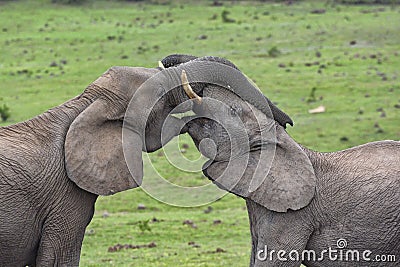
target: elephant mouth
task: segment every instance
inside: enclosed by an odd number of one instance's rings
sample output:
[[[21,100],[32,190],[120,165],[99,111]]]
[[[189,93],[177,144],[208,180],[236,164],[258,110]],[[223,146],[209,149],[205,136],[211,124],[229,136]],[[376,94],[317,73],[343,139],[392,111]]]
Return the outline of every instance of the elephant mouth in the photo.
[[[210,179],[213,180],[211,177],[207,176],[206,171],[207,173],[207,168],[214,164],[224,163],[228,163],[231,161],[243,160],[247,158],[249,154],[253,154],[253,155],[261,152],[261,150],[267,150],[274,149],[270,147],[276,145],[275,141],[274,143],[269,140],[265,140],[260,138],[255,138],[257,139],[251,140],[249,142],[249,148],[248,150],[228,158],[224,159],[218,158],[210,159],[206,162],[204,163],[203,167],[203,171],[206,176]]]
[[[269,141],[271,140],[266,140],[259,138],[250,142],[250,148],[249,152],[253,152],[262,150],[266,150],[270,148],[271,145],[276,145],[276,143]]]

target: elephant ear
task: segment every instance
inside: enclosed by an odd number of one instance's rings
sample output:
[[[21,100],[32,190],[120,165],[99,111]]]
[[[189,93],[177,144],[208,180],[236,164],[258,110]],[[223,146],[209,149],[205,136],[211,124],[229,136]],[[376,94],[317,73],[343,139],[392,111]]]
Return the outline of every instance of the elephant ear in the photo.
[[[302,148],[288,135],[282,126],[276,124],[276,139],[273,143],[277,142],[274,150],[274,143],[265,147],[261,154],[260,150],[251,152],[247,155],[234,159],[229,163],[216,162],[209,165],[204,171],[205,175],[211,179],[220,187],[242,197],[249,199],[271,210],[278,212],[285,212],[289,209],[294,210],[300,209],[308,205],[314,197],[316,185],[316,178],[312,164]]]
[[[119,112],[112,109],[113,106],[111,100],[99,98],[85,109],[73,122],[70,127],[67,134],[65,144],[65,156],[66,170],[69,178],[81,188],[92,193],[99,195],[108,195],[132,188],[136,187],[141,183],[143,175],[142,156],[142,142],[141,138],[138,134],[131,132],[129,138],[130,144],[127,144],[131,150],[126,160],[124,156],[122,141],[122,119],[117,117]],[[132,163],[130,172],[125,160]]]

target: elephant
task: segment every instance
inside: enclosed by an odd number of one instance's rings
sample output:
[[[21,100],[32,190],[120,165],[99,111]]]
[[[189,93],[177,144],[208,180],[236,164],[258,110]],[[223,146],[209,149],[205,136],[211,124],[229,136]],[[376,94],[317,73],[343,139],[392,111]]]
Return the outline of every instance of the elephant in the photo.
[[[95,201],[99,195],[109,195],[140,186],[143,178],[142,152],[153,152],[160,148],[171,139],[185,130],[185,121],[175,117],[170,114],[190,110],[194,104],[181,89],[180,76],[183,69],[193,79],[198,82],[195,86],[197,94],[202,95],[202,90],[210,84],[232,85],[231,90],[247,101],[262,109],[264,104],[259,100],[262,95],[230,62],[214,57],[202,57],[168,68],[161,66],[157,68],[129,67],[112,67],[85,88],[82,94],[29,120],[12,125],[0,128],[0,266],[78,266],[82,241],[86,227],[92,219]],[[225,75],[231,68],[235,75]],[[175,55],[165,58],[166,63]],[[232,86],[240,83],[241,87]]]
[[[202,100],[193,108],[195,115],[182,118],[186,123],[183,131],[190,135],[199,151],[209,159],[204,165],[202,170],[205,176],[219,187],[244,199],[247,207],[251,237],[251,249],[250,266],[300,266],[302,263],[307,266],[399,266],[400,255],[400,142],[391,140],[373,142],[335,152],[324,153],[311,150],[299,144],[289,136],[284,125],[228,89],[214,87],[204,88],[202,96],[187,94]],[[193,90],[187,77],[182,75],[182,83],[189,92]]]
[[[98,195],[120,191],[138,186],[138,181],[133,180],[125,164],[120,144],[122,124],[127,102],[136,89],[145,81],[160,70],[154,69],[123,67],[112,67],[99,78],[88,86],[82,94],[28,121],[0,128],[0,266],[78,266],[81,246],[85,230],[94,213],[94,205]]]

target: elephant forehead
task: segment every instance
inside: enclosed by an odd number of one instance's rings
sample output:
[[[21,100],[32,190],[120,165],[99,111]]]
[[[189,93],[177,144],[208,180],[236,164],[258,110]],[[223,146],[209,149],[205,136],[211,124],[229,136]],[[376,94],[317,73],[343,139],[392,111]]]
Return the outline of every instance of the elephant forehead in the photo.
[[[214,99],[219,100],[227,104],[229,104],[234,102],[241,103],[239,102],[244,102],[240,97],[230,90],[217,85],[210,85],[203,89],[203,97],[209,97]]]
[[[214,108],[219,109],[228,109],[234,111],[240,111],[238,115],[242,114],[253,117],[253,118],[261,116],[263,113],[251,104],[241,98],[236,94],[228,89],[224,89],[223,87],[218,86],[209,86],[203,90],[203,97],[208,97],[215,100],[215,104]]]
[[[99,78],[93,83],[116,94],[122,93],[126,97],[131,98],[135,91],[147,80],[151,77],[159,72],[159,69],[138,67],[118,66],[114,66],[109,69]]]

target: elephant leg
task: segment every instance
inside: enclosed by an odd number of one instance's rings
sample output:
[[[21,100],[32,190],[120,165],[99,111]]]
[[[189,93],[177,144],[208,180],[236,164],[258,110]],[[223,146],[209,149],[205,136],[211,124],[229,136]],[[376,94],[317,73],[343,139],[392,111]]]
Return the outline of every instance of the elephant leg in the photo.
[[[60,206],[55,207],[48,216],[44,222],[36,260],[36,266],[61,266],[70,267],[79,266],[80,254],[86,227],[90,222],[93,216],[94,210],[94,204],[97,197],[94,195],[77,188],[75,188],[65,196]]]
[[[250,267],[256,266],[255,265],[256,253],[257,249],[258,239],[258,231],[256,225],[256,220],[252,213],[250,212],[254,212],[249,208],[250,204],[247,204],[248,210],[249,219],[251,238],[251,244],[252,246],[250,260]],[[247,200],[246,203],[248,202]]]
[[[300,267],[302,260],[302,252],[305,249],[313,228],[304,221],[301,216],[297,216],[295,212],[279,213],[268,210],[254,202],[246,200],[249,214],[252,239],[252,250],[250,264],[251,267],[269,267],[273,266],[286,267]]]
[[[73,233],[59,232],[58,228],[57,231],[59,233],[54,233],[54,229],[49,230],[45,228],[40,243],[36,261],[36,266],[79,266],[79,262],[81,246],[83,240],[84,234],[80,231],[77,233]]]
[[[82,224],[82,222],[76,222],[77,225],[71,225],[71,223],[56,216],[53,218],[46,221],[43,229],[38,251],[36,262],[36,266],[79,266],[80,252],[86,226],[86,224]]]

